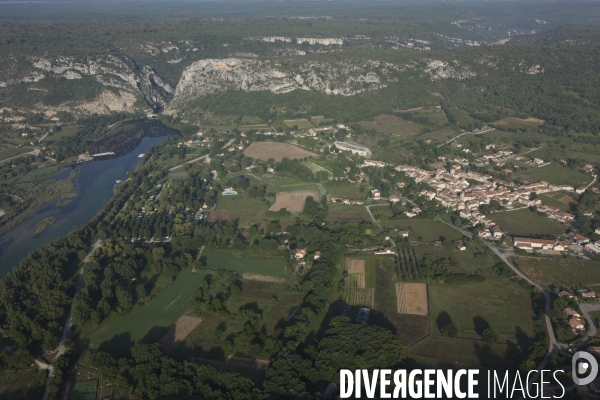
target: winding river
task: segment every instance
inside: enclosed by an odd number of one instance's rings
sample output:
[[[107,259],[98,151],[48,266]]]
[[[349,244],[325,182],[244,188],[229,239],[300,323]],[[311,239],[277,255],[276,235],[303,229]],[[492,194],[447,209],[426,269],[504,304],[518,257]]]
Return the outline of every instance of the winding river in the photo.
[[[59,237],[67,234],[75,226],[81,226],[88,222],[106,204],[113,194],[113,190],[116,180],[125,180],[139,162],[138,154],[146,152],[151,146],[156,145],[166,137],[144,137],[134,150],[123,156],[115,158],[88,162],[74,167],[78,171],[74,182],[79,196],[66,206],[56,206],[60,199],[48,202],[36,212],[28,217],[15,227],[0,237],[0,278],[4,277],[13,269],[31,252],[43,245]],[[39,235],[35,235],[36,224],[42,220],[50,217],[54,218],[56,222]],[[71,167],[58,173],[53,179],[63,179],[69,176]]]

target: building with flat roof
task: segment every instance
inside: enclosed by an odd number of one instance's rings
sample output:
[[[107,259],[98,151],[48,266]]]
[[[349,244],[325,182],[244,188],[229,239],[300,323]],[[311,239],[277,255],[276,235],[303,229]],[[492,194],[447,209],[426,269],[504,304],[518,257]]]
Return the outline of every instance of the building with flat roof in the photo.
[[[342,151],[350,151],[354,154],[357,154],[368,159],[372,158],[372,152],[368,147],[352,142],[341,142],[337,141],[333,144],[335,144],[336,148]]]

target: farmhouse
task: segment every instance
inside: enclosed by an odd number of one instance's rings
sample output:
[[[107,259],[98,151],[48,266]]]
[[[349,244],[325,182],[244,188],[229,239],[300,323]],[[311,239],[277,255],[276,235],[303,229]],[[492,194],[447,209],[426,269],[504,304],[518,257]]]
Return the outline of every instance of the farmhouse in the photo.
[[[296,259],[301,259],[305,257],[307,253],[306,249],[304,248],[302,249],[296,249],[295,253],[294,255]]]
[[[503,234],[503,233],[500,228],[496,225],[494,225],[490,227],[490,231],[493,237],[494,238],[499,239],[497,238],[502,238]]]
[[[335,144],[336,148],[342,151],[349,151],[360,156],[370,159],[372,157],[372,153],[370,149],[365,146],[352,142],[343,142],[337,141],[333,144]]]
[[[530,238],[514,237],[514,247],[519,249],[530,250],[550,250],[563,251],[568,250],[568,242],[551,239],[538,239]]]
[[[383,255],[394,254],[390,247],[386,246],[379,250],[374,251],[374,254]]]
[[[565,308],[563,311],[563,317],[566,319],[568,319],[572,317],[579,318],[582,316],[576,311],[571,308]]]
[[[410,232],[407,230],[401,230],[403,231],[399,231],[399,235],[402,237],[409,237]]]
[[[558,297],[570,299],[574,297],[575,296],[571,295],[568,291],[562,291],[558,293]]]
[[[572,327],[574,333],[584,329],[585,327],[581,319],[579,318],[573,317],[568,320],[568,324]]]

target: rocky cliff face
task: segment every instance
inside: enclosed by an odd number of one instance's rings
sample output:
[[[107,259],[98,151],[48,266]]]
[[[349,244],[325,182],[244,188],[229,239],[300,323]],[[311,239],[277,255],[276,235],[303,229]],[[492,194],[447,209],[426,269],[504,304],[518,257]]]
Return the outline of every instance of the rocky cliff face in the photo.
[[[360,63],[347,61],[330,61],[326,62],[310,61],[305,63],[283,64],[267,60],[231,58],[227,59],[212,59],[197,61],[185,69],[175,91],[173,99],[167,107],[172,110],[186,102],[206,95],[225,91],[230,89],[248,91],[270,91],[274,93],[284,93],[296,90],[313,90],[327,94],[350,96],[366,91],[380,89],[386,87],[388,82],[396,81],[394,74],[402,69],[396,65],[373,60],[364,60]]]
[[[141,96],[149,106],[156,109],[164,107],[174,90],[158,76],[150,66],[139,67],[135,61],[125,56],[119,57],[109,55],[105,57],[89,58],[82,60],[77,60],[72,57],[28,57],[25,64],[17,65],[17,61],[13,60],[13,66],[6,66],[14,72],[3,76],[4,80],[0,81],[0,87],[7,87],[20,83],[35,83],[47,77],[62,77],[69,80],[78,80],[86,76],[91,77],[106,87],[117,89],[122,97]]]

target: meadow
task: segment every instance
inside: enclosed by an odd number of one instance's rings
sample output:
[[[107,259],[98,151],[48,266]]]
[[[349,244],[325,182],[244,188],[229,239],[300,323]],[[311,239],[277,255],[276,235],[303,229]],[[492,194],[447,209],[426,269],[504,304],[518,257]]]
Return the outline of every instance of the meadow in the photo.
[[[480,334],[486,327],[492,327],[503,335],[513,338],[518,327],[529,335],[533,335],[532,309],[529,289],[516,283],[507,278],[489,278],[482,282],[478,282],[458,284],[433,284],[429,286],[430,315],[434,324],[440,313],[447,312],[453,323],[457,323],[463,332],[469,334]]]
[[[446,240],[460,240],[463,236],[460,232],[448,227],[445,225],[439,222],[431,220],[426,220],[410,219],[412,220],[393,221],[403,227],[409,226],[413,230],[420,242],[432,242],[440,240],[442,236]]]
[[[232,220],[238,219],[241,226],[249,226],[255,223],[262,221],[269,206],[267,203],[259,198],[249,196],[244,192],[239,191],[237,196],[220,196],[217,206],[214,211],[211,211],[208,216],[210,222]]]
[[[202,258],[206,257],[206,268],[213,269],[227,270],[240,273],[250,273],[268,276],[281,277],[286,277],[285,265],[285,261],[281,253],[254,253],[235,251],[210,250],[204,252]]]
[[[599,285],[600,283],[600,262],[557,258],[533,257],[525,257],[515,256],[510,259],[517,267],[531,279],[544,287],[550,288],[551,285],[562,286],[569,288],[574,286],[578,289],[585,287]]]
[[[586,185],[591,182],[593,178],[590,175],[583,173],[576,169],[572,169],[565,167],[563,167],[556,163],[552,163],[541,167],[533,167],[522,174],[523,175],[537,181],[545,181],[554,184],[565,184],[572,185],[576,187],[580,185]]]
[[[364,200],[367,195],[366,190],[361,192],[359,185],[349,182],[345,180],[340,180],[338,181],[329,181],[322,184],[326,187],[328,193],[334,197],[346,198],[354,200]]]
[[[307,129],[312,128],[314,127],[312,123],[305,118],[301,118],[303,119],[298,119],[284,120],[285,125],[291,128],[295,126],[297,126],[299,130],[300,129]]]
[[[503,232],[513,235],[522,236],[530,236],[541,235],[557,237],[566,232],[566,225],[551,220],[527,209],[520,209],[522,210],[498,212],[489,214],[488,217],[498,225]]]
[[[14,147],[12,148],[7,148],[0,151],[0,161],[19,155],[34,150],[30,147]]]
[[[157,342],[186,310],[200,281],[204,278],[204,274],[182,271],[177,276],[175,282],[157,295],[146,305],[136,309],[129,313],[122,316],[118,315],[105,320],[96,331],[89,336],[89,348],[96,350],[107,351],[122,356],[124,351],[128,351],[132,344],[140,341],[147,342]]]

